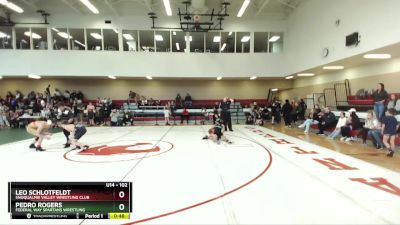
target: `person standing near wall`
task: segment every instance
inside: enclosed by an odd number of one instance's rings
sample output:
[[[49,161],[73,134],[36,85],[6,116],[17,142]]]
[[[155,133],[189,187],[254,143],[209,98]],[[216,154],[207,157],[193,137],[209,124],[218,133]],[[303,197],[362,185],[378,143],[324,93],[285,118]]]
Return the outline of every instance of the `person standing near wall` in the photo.
[[[220,104],[219,107],[221,111],[221,118],[223,121],[224,127],[226,132],[228,127],[229,129],[229,131],[233,132],[231,118],[230,106],[234,101],[234,100],[227,97],[226,96]]]
[[[282,107],[282,112],[285,124],[285,127],[290,128],[288,127],[292,127],[291,126],[292,115],[291,114],[293,110],[293,108],[288,99],[287,100],[286,98],[285,103]]]
[[[384,116],[385,108],[385,102],[388,97],[388,94],[384,88],[384,84],[383,83],[379,83],[376,90],[373,92],[372,96],[374,100],[374,110],[378,120],[381,122],[382,117]]]

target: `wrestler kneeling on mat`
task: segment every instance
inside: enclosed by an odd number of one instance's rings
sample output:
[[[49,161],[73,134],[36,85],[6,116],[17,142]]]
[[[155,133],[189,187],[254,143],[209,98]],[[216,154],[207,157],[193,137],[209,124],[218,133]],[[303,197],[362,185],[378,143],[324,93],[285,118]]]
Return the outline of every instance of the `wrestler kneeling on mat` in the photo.
[[[233,142],[227,139],[225,135],[223,135],[223,127],[221,119],[217,119],[214,127],[209,129],[208,133],[210,133],[206,136],[202,138],[205,139],[209,139],[213,141],[218,143],[219,144],[223,141],[227,143],[232,144]]]
[[[70,144],[74,145],[76,149],[87,149],[90,147],[87,145],[85,145],[81,143],[78,141],[87,131],[85,126],[81,124],[75,124],[77,125],[71,124],[59,124],[58,126],[67,131],[70,132],[69,141],[68,139],[68,144]]]
[[[27,125],[26,129],[28,133],[36,137],[29,147],[30,148],[34,148],[38,151],[45,151],[41,146],[42,142],[44,138],[49,139],[50,139],[51,134],[47,131],[52,127],[52,123],[51,119],[46,121],[34,121]]]

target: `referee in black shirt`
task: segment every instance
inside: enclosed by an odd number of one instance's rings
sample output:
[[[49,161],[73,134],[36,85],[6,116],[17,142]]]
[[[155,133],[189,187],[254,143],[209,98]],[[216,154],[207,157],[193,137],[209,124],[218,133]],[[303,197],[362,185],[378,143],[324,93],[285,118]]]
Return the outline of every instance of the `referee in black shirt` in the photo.
[[[220,103],[219,107],[221,111],[221,117],[223,121],[225,129],[226,132],[228,127],[230,131],[233,131],[232,126],[231,117],[230,108],[230,104],[234,102],[234,100],[227,97],[225,97],[224,99],[223,97],[223,102]]]

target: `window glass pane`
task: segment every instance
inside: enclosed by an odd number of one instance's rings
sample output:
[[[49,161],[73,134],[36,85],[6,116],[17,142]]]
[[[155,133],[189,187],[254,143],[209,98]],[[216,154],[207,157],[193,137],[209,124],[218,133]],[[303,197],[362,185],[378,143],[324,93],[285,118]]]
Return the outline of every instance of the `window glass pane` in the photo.
[[[239,53],[249,53],[250,51],[250,33],[248,32],[237,32],[236,41],[236,52]]]
[[[175,52],[184,52],[186,47],[185,34],[185,32],[179,31],[172,31],[172,51]]]
[[[123,30],[123,36],[122,34],[123,41],[124,51],[134,51],[134,52],[138,51],[138,32],[135,30]]]
[[[104,42],[104,46],[105,50],[112,51],[117,51],[119,50],[118,39],[118,35],[117,30],[109,29],[103,29]]]
[[[155,37],[156,41],[156,51],[159,52],[170,52],[170,31],[156,31]]]
[[[30,49],[30,33],[29,28],[15,28],[16,34],[16,48],[19,49]]]
[[[70,46],[71,50],[85,50],[86,45],[85,42],[84,33],[84,29],[80,29],[70,28],[69,31],[70,37],[71,35],[70,42]]]
[[[267,52],[268,50],[268,41],[269,35],[268,37],[268,32],[255,32],[254,35],[254,52]]]
[[[69,36],[66,28],[52,28],[51,30],[53,42],[53,49],[56,50],[68,50],[68,38]]]
[[[140,42],[140,47],[141,51],[148,52],[154,52],[154,31],[141,31],[139,32]]]
[[[0,49],[12,49],[12,28],[10,27],[0,27]]]
[[[221,35],[221,52],[227,53],[231,53],[235,52],[235,33],[233,32],[222,32]]]
[[[201,32],[191,32],[189,38],[190,41],[191,39],[190,46],[190,52],[203,53],[204,53],[204,37],[205,33]]]
[[[219,53],[221,37],[220,34],[220,32],[210,32],[206,33],[206,52],[217,53]]]
[[[281,32],[272,32],[270,33],[269,44],[269,52],[274,53],[279,53],[283,52],[283,33]]]
[[[87,42],[88,50],[102,50],[102,41],[101,30],[99,29],[87,29],[87,35],[86,33],[87,38]]]
[[[47,50],[48,48],[47,29],[48,28],[31,28],[32,34],[33,45],[34,49],[43,50]]]

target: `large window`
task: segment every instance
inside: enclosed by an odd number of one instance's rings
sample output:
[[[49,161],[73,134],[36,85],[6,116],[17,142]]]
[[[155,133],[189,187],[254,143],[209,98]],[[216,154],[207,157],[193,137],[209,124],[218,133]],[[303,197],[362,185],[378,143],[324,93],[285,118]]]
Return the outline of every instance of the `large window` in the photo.
[[[239,53],[249,53],[250,51],[250,38],[251,40],[250,32],[237,32],[236,37],[236,52]]]
[[[255,32],[254,35],[254,52],[268,52],[268,45],[269,33],[267,32]]]
[[[13,48],[12,43],[13,39],[12,38],[12,28],[10,27],[0,27],[0,49],[11,49]]]
[[[156,31],[155,33],[156,47],[156,51],[159,52],[169,52],[171,51],[170,44],[170,31]]]
[[[86,48],[85,37],[85,33],[84,29],[80,29],[70,28],[69,31],[70,37],[71,35],[70,42],[70,46],[71,50],[85,50]]]
[[[54,50],[66,50],[119,51],[121,47],[123,51],[158,52],[172,52],[213,53],[282,53],[284,48],[283,44],[284,32],[237,32],[229,31],[219,32],[215,31],[205,32],[187,32],[176,30],[121,30],[114,29],[76,28],[51,28],[35,27],[31,28],[21,27],[0,27],[0,49],[31,49],[46,50],[50,47]],[[119,45],[122,39],[122,46]]]
[[[279,53],[283,52],[283,33],[281,32],[272,32],[270,33],[269,42],[269,52],[274,53]]]
[[[140,51],[147,52],[154,52],[155,48],[154,47],[154,33],[155,35],[154,31],[141,31],[139,32],[140,38]]]
[[[235,33],[233,32],[221,32],[221,52],[228,53],[234,53],[235,51]]]
[[[118,30],[114,29],[103,29],[104,45],[104,49],[110,51],[117,51],[119,50],[118,35]]]
[[[47,28],[32,28],[31,31],[31,36],[33,45],[33,49],[42,50],[47,50],[48,48],[48,47]]]
[[[138,31],[134,30],[123,30],[122,32],[123,44],[124,48],[123,46],[124,51],[131,51],[135,52],[138,51]]]
[[[179,31],[172,31],[172,51],[175,52],[185,52],[186,46],[185,36],[185,32]]]
[[[190,36],[186,36],[186,40],[190,41],[190,52],[200,53],[204,53],[204,39],[205,33],[201,32],[192,32],[188,35]]]
[[[68,38],[70,35],[68,34],[68,30],[65,28],[52,28],[51,31],[53,43],[53,49],[56,50],[68,50]]]
[[[16,48],[19,49],[30,49],[30,28],[15,28],[16,36]]]
[[[103,40],[101,29],[88,29],[86,30],[87,44],[88,50],[102,50],[102,38]]]
[[[221,36],[220,32],[210,32],[206,33],[206,52],[213,53],[219,53],[220,49]]]

